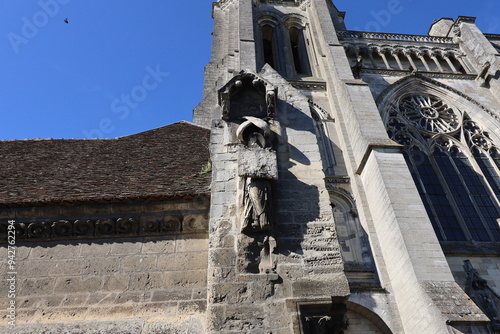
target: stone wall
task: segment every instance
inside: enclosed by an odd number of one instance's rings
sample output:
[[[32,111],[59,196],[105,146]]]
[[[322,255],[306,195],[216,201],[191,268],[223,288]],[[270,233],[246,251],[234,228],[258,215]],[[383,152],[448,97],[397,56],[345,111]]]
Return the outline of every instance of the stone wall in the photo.
[[[484,257],[476,256],[447,256],[446,259],[458,284],[465,290],[466,286],[466,274],[464,268],[464,261],[469,260],[474,268],[482,278],[486,280],[488,284],[496,293],[500,295],[500,258],[497,256]]]
[[[295,331],[290,325],[298,320],[297,307],[303,300],[322,298],[328,300],[333,296],[346,299],[348,292],[347,280],[345,276],[328,193],[325,185],[320,152],[307,98],[295,89],[268,66],[258,76],[278,88],[278,102],[275,119],[268,122],[273,133],[272,148],[277,153],[278,179],[269,181],[272,190],[273,226],[271,234],[277,246],[270,256],[273,269],[266,273],[253,270],[262,266],[262,251],[254,252],[252,247],[263,247],[258,244],[262,234],[242,233],[244,178],[238,175],[239,153],[245,148],[234,135],[238,126],[237,121],[215,121],[212,130],[211,147],[213,166],[212,203],[211,212],[208,287],[208,333],[231,333],[251,331],[255,333],[290,333]]]
[[[195,232],[184,232],[188,226],[181,225],[178,231],[168,231],[149,236],[96,238],[55,240],[17,240],[15,258],[16,282],[16,325],[14,333],[41,333],[48,328],[61,328],[71,332],[78,328],[88,328],[85,332],[108,327],[107,333],[163,333],[166,327],[181,332],[191,327],[193,333],[203,333],[206,304],[207,255],[208,243],[206,229]],[[185,215],[197,213],[206,219],[206,201],[157,203],[155,208],[150,204],[119,206],[96,206],[93,217],[113,216],[108,211],[123,211],[113,215],[127,217],[123,210],[127,207],[129,216],[136,216]],[[7,247],[2,245],[0,271],[5,275],[9,271],[7,267]],[[18,209],[16,221],[36,221],[40,218],[21,218],[25,211]],[[80,215],[90,207],[82,206],[72,210],[65,208],[67,215],[71,211]],[[3,326],[8,322],[6,306],[0,312]],[[0,297],[0,305],[8,305],[11,299],[3,293]],[[7,281],[2,277],[0,291],[8,291]],[[1,331],[12,328],[5,326]],[[164,209],[155,213],[154,209]],[[156,222],[155,217],[148,222]]]

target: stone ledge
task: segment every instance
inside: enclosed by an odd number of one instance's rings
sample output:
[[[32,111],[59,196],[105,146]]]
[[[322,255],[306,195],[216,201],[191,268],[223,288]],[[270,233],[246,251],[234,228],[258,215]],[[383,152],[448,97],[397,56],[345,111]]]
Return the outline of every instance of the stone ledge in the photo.
[[[443,315],[449,323],[474,323],[489,322],[488,318],[465,293],[455,282],[423,281],[421,285],[428,295],[433,301],[435,306],[441,311]]]
[[[133,319],[110,321],[93,321],[60,323],[41,323],[22,325],[18,325],[14,327],[8,326],[0,326],[0,332],[12,334],[96,334],[104,333],[109,334],[161,334],[165,333],[174,334],[201,334],[205,333],[203,321],[197,318],[192,318],[176,317],[171,319],[165,318],[149,321]]]

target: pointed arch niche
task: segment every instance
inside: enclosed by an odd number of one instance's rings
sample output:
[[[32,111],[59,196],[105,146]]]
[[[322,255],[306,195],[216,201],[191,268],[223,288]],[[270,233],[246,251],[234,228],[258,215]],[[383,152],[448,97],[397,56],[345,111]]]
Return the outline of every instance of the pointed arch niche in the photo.
[[[422,200],[439,240],[444,241],[500,242],[500,151],[498,145],[500,140],[487,130],[491,124],[482,124],[481,120],[487,117],[477,117],[480,113],[493,115],[492,113],[472,99],[459,92],[436,81],[420,76],[413,76],[402,79],[385,91],[377,101],[388,134],[391,139],[404,146],[403,152]]]
[[[354,200],[350,192],[338,186],[330,186],[328,190],[330,194],[330,199],[333,212],[338,239],[341,247],[341,251],[345,268],[345,272],[351,286],[361,285],[366,288],[370,285],[376,286],[379,282],[375,272],[375,266],[371,251],[368,235],[362,226],[359,220],[358,213]]]

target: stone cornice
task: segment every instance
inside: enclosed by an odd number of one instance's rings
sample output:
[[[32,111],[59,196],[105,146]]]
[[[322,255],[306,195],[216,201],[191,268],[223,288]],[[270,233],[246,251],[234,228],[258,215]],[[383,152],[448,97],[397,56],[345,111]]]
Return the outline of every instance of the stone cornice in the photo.
[[[500,40],[500,34],[484,34],[485,37],[490,40]]]
[[[475,80],[477,76],[476,74],[463,74],[453,73],[431,72],[418,72],[420,75],[428,77],[436,78],[440,78],[462,80]],[[397,76],[407,76],[412,73],[409,71],[396,70],[380,69],[375,69],[363,68],[360,73],[367,74],[371,74]]]
[[[327,88],[326,82],[322,81],[310,81],[304,80],[306,81],[296,80],[288,80],[293,87],[297,89],[310,90],[326,90]]]
[[[267,4],[278,5],[299,6],[304,9],[306,6],[310,4],[311,0],[254,0],[254,3],[256,3],[256,5]],[[228,1],[226,0],[219,0],[222,1]]]
[[[32,222],[28,221],[24,222],[14,222],[14,229],[16,233],[16,242],[28,242],[95,239],[142,237],[197,233],[206,233],[208,230],[208,219],[205,213],[195,213],[184,215],[177,212],[164,212],[152,214],[98,218],[63,219],[55,220],[48,219],[44,221],[37,220]],[[7,241],[7,223],[0,223],[0,244],[5,244]]]
[[[350,177],[348,176],[328,176],[325,178],[325,182],[328,184],[346,184],[350,183]]]
[[[368,32],[358,31],[349,31],[338,31],[337,34],[340,40],[347,39],[363,39],[370,40],[370,42],[379,41],[385,43],[389,41],[400,42],[413,42],[422,43],[445,44],[456,44],[453,42],[453,38],[445,37],[437,37],[422,35],[397,34],[389,33]]]

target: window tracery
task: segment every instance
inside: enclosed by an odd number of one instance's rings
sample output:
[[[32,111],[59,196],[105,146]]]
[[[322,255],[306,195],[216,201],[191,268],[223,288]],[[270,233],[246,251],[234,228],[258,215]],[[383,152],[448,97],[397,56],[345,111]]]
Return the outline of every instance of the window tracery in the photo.
[[[499,151],[488,133],[478,124],[469,118],[468,114],[437,96],[422,92],[404,95],[392,103],[386,119],[386,127],[390,138],[405,147],[404,153],[417,187],[434,228],[440,240],[459,241],[471,240],[480,241],[500,241],[500,229],[498,221],[500,214],[500,158]]]
[[[421,130],[433,133],[449,133],[457,130],[460,125],[459,116],[456,112],[441,100],[435,97],[428,95],[413,94],[405,97],[400,101],[399,110],[402,115],[407,118],[409,122],[418,125]]]

